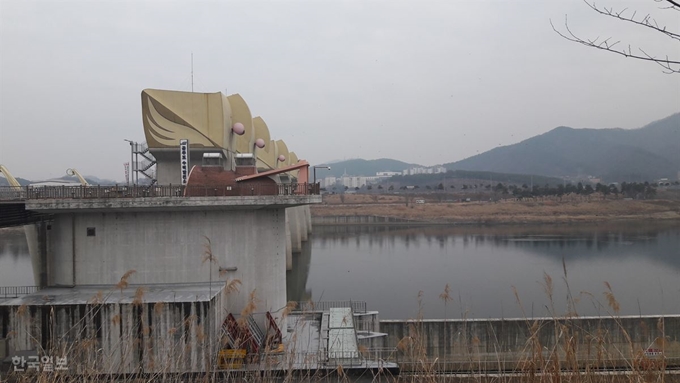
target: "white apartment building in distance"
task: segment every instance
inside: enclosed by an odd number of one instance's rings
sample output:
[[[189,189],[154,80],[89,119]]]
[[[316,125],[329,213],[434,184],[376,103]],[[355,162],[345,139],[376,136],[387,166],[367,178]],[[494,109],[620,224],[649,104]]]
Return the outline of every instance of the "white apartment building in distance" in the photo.
[[[432,174],[445,173],[448,171],[445,167],[441,166],[435,166],[433,167],[415,167],[403,170],[402,174],[405,175],[428,174]]]
[[[402,172],[394,171],[385,171],[377,172],[375,176],[355,176],[349,175],[345,172],[341,177],[328,176],[320,180],[320,186],[327,190],[332,190],[333,187],[339,188],[337,187],[352,189],[365,187],[366,185],[379,183],[381,181],[394,176],[403,175],[426,174],[433,174],[444,173],[448,170],[442,166],[436,166],[432,167],[415,167],[407,169]]]

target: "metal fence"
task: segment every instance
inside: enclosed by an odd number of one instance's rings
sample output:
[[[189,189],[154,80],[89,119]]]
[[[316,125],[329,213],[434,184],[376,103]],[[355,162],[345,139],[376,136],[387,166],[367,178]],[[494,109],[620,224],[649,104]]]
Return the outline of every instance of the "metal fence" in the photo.
[[[19,296],[31,294],[39,291],[39,286],[0,286],[0,299],[18,298]]]
[[[0,189],[0,200],[6,201],[25,200],[26,198],[26,187],[1,186]]]
[[[428,356],[421,350],[402,350],[394,348],[364,348],[360,353],[363,359],[377,362],[398,364],[402,373],[421,373],[425,372],[442,373],[461,373],[480,372],[489,373],[513,371],[518,372],[524,372],[554,367],[552,364],[535,363],[541,360],[546,361],[552,360],[561,361],[561,369],[594,370],[617,370],[634,368],[639,369],[660,368],[677,369],[680,365],[680,358],[674,352],[668,352],[662,355],[646,356],[640,355],[634,358],[628,358],[607,356],[601,357],[575,355],[571,361],[564,355],[554,355],[547,353],[537,356],[529,352],[470,354],[466,357],[462,355],[436,356]]]
[[[251,196],[274,195],[314,195],[319,194],[318,184],[297,183],[289,184],[263,183],[236,183],[231,185],[209,186],[154,185],[148,186],[144,185],[84,186],[47,186],[39,187],[25,186],[20,188],[16,187],[0,187],[0,200],[68,199],[83,199],[142,198],[198,196]]]
[[[300,301],[296,303],[296,307],[295,311],[307,312],[320,311],[325,311],[331,308],[351,308],[354,313],[366,313],[366,301],[321,301],[317,302],[307,301]]]
[[[271,353],[265,352],[257,354],[249,354],[244,358],[245,362],[242,366],[236,364],[237,368],[248,369],[253,369],[256,365],[261,371],[284,369],[298,370],[328,368],[334,369],[339,366],[345,368],[378,367],[382,367],[389,363],[394,363],[378,357],[381,355],[392,355],[387,351],[368,349],[352,352],[339,352],[335,355],[321,351],[313,352],[286,351],[282,353]]]

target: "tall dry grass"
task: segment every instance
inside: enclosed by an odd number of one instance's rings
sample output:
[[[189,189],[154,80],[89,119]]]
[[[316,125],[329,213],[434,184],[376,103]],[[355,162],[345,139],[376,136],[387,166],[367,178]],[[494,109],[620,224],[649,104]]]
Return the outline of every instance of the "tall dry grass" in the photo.
[[[567,312],[561,315],[557,313],[554,294],[555,288],[553,278],[544,273],[542,288],[549,301],[547,308],[550,316],[541,319],[529,318],[516,288],[511,287],[523,315],[525,341],[520,349],[507,353],[507,342],[499,340],[503,334],[493,333],[494,327],[490,323],[483,340],[478,337],[479,332],[468,332],[473,325],[479,330],[476,321],[467,320],[461,304],[461,316],[458,321],[463,333],[468,335],[465,341],[443,346],[458,350],[445,354],[439,348],[442,342],[432,339],[433,325],[427,329],[420,310],[417,319],[408,324],[408,334],[396,343],[397,355],[393,360],[401,360],[402,374],[400,380],[415,382],[438,382],[450,380],[476,382],[529,382],[533,383],[562,382],[665,382],[680,381],[680,375],[672,373],[667,364],[670,359],[676,364],[680,361],[680,343],[666,335],[664,317],[659,317],[651,344],[641,342],[641,338],[653,333],[642,320],[634,328],[619,315],[621,308],[611,285],[605,281],[602,296],[608,308],[608,316],[593,320],[603,322],[602,326],[590,327],[579,315],[576,308],[581,299],[596,299],[593,294],[582,292],[574,296],[569,285],[566,265],[563,260],[563,278],[567,291]],[[439,297],[445,305],[453,301],[450,297],[450,289],[447,283]],[[658,350],[659,355],[651,355],[646,351],[648,347]],[[446,324],[443,328],[443,337],[449,342]],[[422,291],[418,295],[419,307],[422,311]],[[618,333],[623,341],[614,339]],[[449,374],[462,371],[466,374]]]
[[[269,349],[249,360],[252,366],[258,365],[262,371],[249,371],[245,369],[221,370],[217,364],[217,350],[226,346],[224,333],[214,333],[194,315],[187,316],[179,323],[174,323],[165,330],[172,340],[166,343],[152,343],[147,341],[149,335],[161,329],[150,327],[142,319],[121,330],[117,352],[122,362],[140,357],[140,350],[144,350],[145,366],[153,371],[145,371],[141,368],[128,375],[105,374],[112,367],[102,354],[101,340],[97,336],[98,329],[88,328],[82,324],[101,313],[105,303],[128,287],[135,270],[129,270],[111,290],[98,292],[89,300],[86,312],[62,338],[53,340],[46,349],[41,348],[39,340],[34,339],[41,355],[68,356],[69,372],[11,373],[5,377],[8,381],[57,383],[78,381],[95,382],[221,382],[226,381],[275,382],[345,382],[359,380],[370,382],[525,382],[529,383],[580,382],[590,383],[609,382],[678,382],[677,375],[670,375],[664,359],[670,351],[680,352],[680,345],[666,338],[663,317],[658,321],[655,330],[660,334],[651,344],[663,353],[658,357],[649,357],[619,316],[620,305],[611,285],[605,281],[603,297],[610,314],[602,319],[615,323],[616,331],[622,334],[624,341],[616,343],[604,327],[595,331],[580,324],[577,303],[583,299],[595,299],[594,294],[582,292],[573,294],[569,285],[567,267],[563,261],[563,281],[567,288],[567,313],[560,315],[556,309],[554,279],[545,273],[541,286],[549,301],[550,318],[539,320],[527,317],[520,295],[513,286],[513,292],[523,315],[522,319],[526,340],[518,350],[508,353],[506,344],[501,340],[504,334],[488,333],[483,339],[473,331],[474,321],[468,319],[460,298],[453,299],[448,283],[438,297],[446,310],[458,302],[463,333],[467,334],[463,341],[453,345],[447,344],[453,336],[444,325],[443,340],[428,337],[423,310],[423,292],[418,292],[417,303],[419,308],[417,317],[408,324],[407,335],[398,340],[393,348],[376,351],[362,345],[361,353],[367,358],[399,362],[403,373],[397,377],[381,370],[364,372],[359,377],[340,365],[329,371],[295,371],[295,365],[300,362],[299,351],[293,347],[286,349],[283,355]],[[120,312],[109,319],[111,326],[119,326],[126,321],[125,315],[147,316],[149,310],[160,315],[169,303],[157,302],[152,305],[145,303],[145,288],[136,288],[131,306],[132,312]],[[210,348],[216,342],[215,350],[207,353],[203,364],[205,372],[198,374],[186,374],[181,372],[187,360],[194,358],[189,341]],[[241,313],[242,318],[257,312],[259,299],[254,289],[249,294],[248,302]],[[442,344],[464,350],[461,358],[433,351]],[[239,293],[240,280],[232,279],[224,282],[223,293],[228,294]],[[282,317],[289,317],[296,308],[292,302],[282,308]],[[29,307],[21,306],[15,311],[18,316],[30,315]],[[50,324],[54,326],[59,319],[50,315]],[[588,339],[588,347],[584,347],[582,339]],[[295,332],[289,344],[295,344]],[[611,372],[616,368],[627,372]]]

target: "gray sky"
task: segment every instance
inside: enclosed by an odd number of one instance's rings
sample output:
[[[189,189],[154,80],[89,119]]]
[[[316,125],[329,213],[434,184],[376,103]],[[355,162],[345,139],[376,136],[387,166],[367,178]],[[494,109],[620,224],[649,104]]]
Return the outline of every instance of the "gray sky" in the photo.
[[[263,116],[274,138],[285,140],[289,148],[312,163],[348,158],[391,158],[428,165],[450,162],[545,132],[557,126],[635,128],[680,111],[680,75],[663,74],[660,67],[598,51],[563,40],[552,31],[549,18],[561,26],[567,13],[573,30],[586,37],[609,36],[656,54],[680,55],[678,44],[669,38],[599,16],[579,0],[547,1],[277,1],[187,2],[151,1],[80,2],[64,1],[41,2],[0,0],[0,159],[18,178],[43,179],[62,176],[70,166],[83,173],[123,181],[123,163],[129,160],[129,146],[123,139],[143,140],[140,93],[143,88],[191,90],[191,52],[194,57],[194,91],[241,93],[255,115]],[[623,1],[603,0],[597,3],[655,13],[659,21],[677,30],[680,23],[680,12],[660,10],[654,0]]]

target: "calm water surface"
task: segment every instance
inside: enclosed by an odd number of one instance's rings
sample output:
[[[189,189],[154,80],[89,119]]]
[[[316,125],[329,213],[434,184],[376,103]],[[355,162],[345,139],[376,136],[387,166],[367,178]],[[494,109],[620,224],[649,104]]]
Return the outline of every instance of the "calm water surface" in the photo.
[[[421,310],[425,318],[470,318],[542,316],[576,311],[580,315],[608,315],[611,311],[604,294],[608,282],[621,308],[620,314],[680,314],[680,225],[629,224],[557,227],[551,226],[536,227],[452,228],[316,227],[308,245],[295,261],[295,271],[289,273],[289,299],[338,300],[352,299],[367,301],[369,309],[380,311],[381,319],[416,318]],[[546,275],[552,279],[552,300],[546,288]],[[447,303],[440,296],[448,283],[450,291]],[[419,291],[422,295],[420,307],[418,301]]]
[[[0,229],[0,286],[17,286],[34,285],[33,279],[32,268],[28,247],[23,229],[23,227],[18,228]]]
[[[427,227],[409,228],[397,227],[317,226],[300,254],[294,255],[294,270],[288,273],[288,296],[290,300],[350,300],[366,301],[369,309],[380,311],[381,319],[416,318],[420,311],[425,318],[474,318],[561,315],[574,310],[581,315],[607,315],[611,312],[604,295],[608,281],[621,308],[621,314],[680,314],[680,224],[665,225],[644,223],[615,225],[518,227]],[[22,230],[0,230],[0,285],[34,285],[27,244]],[[548,295],[545,274],[552,279],[552,301]],[[440,297],[448,283],[450,291],[446,304]],[[565,279],[563,264],[568,272]]]

